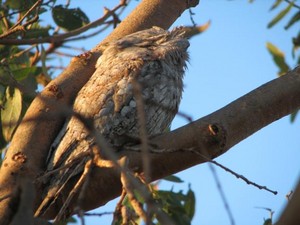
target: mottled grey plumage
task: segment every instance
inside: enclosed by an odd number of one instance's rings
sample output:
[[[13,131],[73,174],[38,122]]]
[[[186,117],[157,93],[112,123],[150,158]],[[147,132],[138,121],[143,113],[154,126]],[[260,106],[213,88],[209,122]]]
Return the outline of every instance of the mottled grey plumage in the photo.
[[[187,50],[189,43],[183,36],[183,30],[178,28],[169,32],[157,27],[135,33],[108,44],[97,62],[95,72],[78,94],[74,103],[74,111],[87,118],[92,118],[96,129],[113,146],[119,150],[130,140],[126,136],[138,137],[139,133],[136,98],[133,93],[133,80],[137,80],[141,86],[146,116],[146,128],[148,135],[155,135],[163,132],[170,124],[178,110],[178,106],[181,99],[183,87],[182,79],[188,57]],[[90,146],[95,144],[93,139],[78,118],[72,117],[66,124],[54,144],[47,163],[49,171],[59,168],[72,161],[79,154],[89,151]],[[72,171],[78,173],[83,170],[83,162],[59,171],[49,182],[50,187],[46,197],[37,214],[42,214],[44,209],[53,200],[59,189],[70,177]]]

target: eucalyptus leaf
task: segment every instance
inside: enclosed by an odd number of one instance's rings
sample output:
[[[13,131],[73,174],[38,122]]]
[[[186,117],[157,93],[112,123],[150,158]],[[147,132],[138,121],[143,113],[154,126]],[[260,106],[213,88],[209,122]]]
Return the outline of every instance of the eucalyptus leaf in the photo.
[[[278,48],[276,46],[269,42],[267,42],[266,46],[268,50],[272,56],[275,63],[277,65],[280,70],[278,73],[279,77],[289,71],[289,67],[285,61],[285,57],[283,52]]]
[[[280,21],[290,10],[293,6],[294,2],[291,2],[287,7],[276,15],[267,26],[267,28],[271,28],[272,27]]]
[[[19,81],[25,79],[30,73],[34,73],[34,72],[36,69],[36,67],[24,67],[26,68],[21,68],[14,70],[11,71],[14,76],[15,79]]]
[[[269,218],[265,220],[263,225],[272,225],[273,223],[272,224],[272,220],[273,219]]]
[[[280,4],[281,2],[282,4],[283,0],[276,0],[273,5],[272,5],[270,10],[272,10],[278,7]]]
[[[297,11],[291,19],[290,19],[288,23],[285,27],[285,29],[288,29],[297,22],[300,22],[300,11],[298,11],[298,13]]]
[[[164,180],[177,183],[183,183],[184,181],[178,177],[174,175],[169,175],[171,176],[164,177],[163,180]]]
[[[194,216],[195,212],[195,210],[196,200],[194,192],[190,189],[189,189],[186,195],[186,201],[184,205],[184,206],[186,213],[190,219],[191,221]]]
[[[6,89],[5,98],[5,102],[2,109],[1,110],[2,133],[4,138],[6,142],[9,142],[11,139],[20,119],[22,110],[22,96],[20,91],[16,88],[9,87]]]
[[[296,117],[299,111],[300,110],[298,110],[294,112],[290,115],[290,119],[291,123],[295,122]]]
[[[6,0],[5,3],[5,5],[12,9],[19,10],[29,9],[35,2],[36,1],[30,0],[21,0],[23,1],[17,0]]]

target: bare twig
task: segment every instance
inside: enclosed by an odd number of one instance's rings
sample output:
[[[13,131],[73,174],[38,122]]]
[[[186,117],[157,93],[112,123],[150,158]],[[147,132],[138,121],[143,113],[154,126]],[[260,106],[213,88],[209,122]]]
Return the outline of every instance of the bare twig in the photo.
[[[69,38],[66,40],[64,41],[67,42],[82,40],[87,39],[91,37],[95,36],[109,28],[111,22],[109,21],[106,23],[101,24],[105,27],[103,27],[96,31],[90,34],[86,35],[82,35],[77,37]]]
[[[141,204],[136,198],[134,192],[135,189],[131,181],[134,179],[135,179],[132,174],[128,171],[125,171],[121,173],[121,181],[123,186],[126,191],[127,195],[132,207],[133,207],[138,216],[144,220],[147,225],[149,224],[149,220],[148,219],[147,214],[144,210]],[[130,177],[132,178],[129,178]]]
[[[105,215],[111,215],[115,213],[113,212],[103,212],[101,213],[84,213],[85,216],[97,216],[101,217]]]
[[[46,43],[61,42],[69,38],[80,34],[90,29],[98,26],[103,24],[107,18],[108,18],[113,15],[116,11],[122,7],[125,7],[124,1],[121,1],[120,4],[115,7],[111,10],[106,12],[102,17],[97,20],[79,28],[71,31],[67,33],[55,35],[38,39],[34,38],[28,39],[0,39],[0,44],[14,45],[35,44],[42,43]]]
[[[207,156],[198,152],[193,148],[186,148],[184,149],[150,149],[150,152],[153,153],[159,153],[157,154],[165,153],[169,153],[181,151],[182,152],[191,152],[199,156],[209,162],[217,166],[230,173],[239,179],[241,179],[248,184],[254,186],[258,188],[258,189],[265,190],[272,193],[272,194],[277,195],[278,192],[270,189],[265,186],[263,186],[251,181],[244,176],[237,173],[214,160],[209,159]],[[138,150],[134,148],[130,149],[130,147],[125,149],[130,151],[131,150],[136,151]]]
[[[145,181],[148,182],[150,181],[150,164],[149,159],[148,140],[148,136],[146,128],[146,121],[145,108],[144,101],[142,95],[142,91],[141,86],[136,79],[133,79],[133,89],[134,95],[136,99],[137,110],[137,114],[139,126],[139,136],[141,140],[141,148],[143,164],[143,169],[145,176]]]
[[[231,210],[227,200],[224,192],[220,181],[218,177],[214,167],[210,164],[209,163],[209,167],[212,173],[217,186],[219,192],[224,205],[224,207],[226,211],[230,221],[231,225],[234,225],[235,223],[235,221]]]
[[[18,20],[18,22],[10,29],[13,29],[21,24],[24,19],[39,5],[42,3],[42,0],[37,0],[35,4],[26,12],[20,20]]]
[[[25,31],[27,26],[37,21],[38,19],[38,8],[35,17],[30,20],[28,20],[25,24],[21,25],[22,21],[37,7],[42,3],[42,0],[37,0],[35,4],[26,12],[22,18],[17,21],[17,23],[6,32],[1,35],[0,34],[0,39],[1,39],[10,35],[17,32],[18,31]]]
[[[239,179],[239,178],[241,179],[249,185],[251,185],[257,187],[259,189],[265,190],[272,193],[272,194],[277,195],[278,192],[270,189],[265,186],[262,186],[255,183],[246,178],[245,176],[238,174],[232,170],[213,160],[208,161],[212,163],[215,165],[216,165],[221,168],[227,172],[231,173],[233,175],[237,178]]]
[[[113,214],[113,219],[112,224],[114,224],[118,221],[120,216],[121,216],[121,211],[123,206],[122,203],[123,205],[123,200],[124,200],[126,196],[126,192],[124,188],[125,187],[123,187],[121,195],[119,200],[115,208],[115,210]]]

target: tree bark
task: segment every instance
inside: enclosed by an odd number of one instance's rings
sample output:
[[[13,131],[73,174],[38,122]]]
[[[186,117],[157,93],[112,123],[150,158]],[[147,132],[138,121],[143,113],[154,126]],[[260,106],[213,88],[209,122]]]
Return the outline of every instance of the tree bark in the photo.
[[[52,81],[34,100],[27,111],[21,123],[15,133],[0,170],[0,191],[1,195],[0,208],[0,224],[9,224],[18,208],[20,198],[21,184],[20,179],[25,176],[33,182],[38,175],[44,171],[44,162],[51,144],[62,125],[65,118],[62,112],[61,116],[57,115],[62,106],[71,105],[77,93],[93,73],[95,62],[101,54],[101,49],[104,43],[121,37],[133,32],[151,27],[155,25],[167,29],[180,15],[185,9],[197,5],[199,1],[195,0],[189,1],[173,0],[171,5],[169,0],[144,0],[107,38],[91,51],[74,58],[64,72],[57,78]],[[36,202],[40,202],[39,195],[40,190],[36,189]]]
[[[300,106],[300,66],[285,75],[271,81],[254,90],[215,112],[209,115],[171,132],[160,135],[150,140],[150,143],[156,147],[155,153],[151,153],[149,157],[151,168],[150,175],[151,181],[159,179],[207,161],[223,154],[233,146],[269,124],[297,110]],[[103,161],[101,167],[95,167],[92,171],[89,185],[86,190],[85,197],[81,203],[82,210],[90,210],[105,204],[109,201],[120,195],[121,191],[120,173],[118,168],[114,167],[112,163]],[[128,163],[128,168],[143,175],[142,154],[134,150],[125,150],[118,154],[119,158],[126,156]],[[61,206],[55,205],[46,217],[52,218],[58,211]],[[62,199],[66,198],[73,187],[74,183],[70,182],[68,188],[64,191]],[[77,202],[75,200],[71,208],[75,206]]]

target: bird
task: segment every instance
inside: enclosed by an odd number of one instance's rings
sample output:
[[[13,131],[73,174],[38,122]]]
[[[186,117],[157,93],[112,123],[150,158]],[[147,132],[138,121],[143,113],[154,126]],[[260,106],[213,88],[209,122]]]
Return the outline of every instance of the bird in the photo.
[[[164,132],[170,125],[177,112],[182,97],[183,87],[183,79],[189,57],[188,52],[189,42],[185,37],[184,30],[181,26],[168,31],[158,27],[153,27],[148,29],[133,33],[111,42],[107,43],[95,66],[95,72],[78,93],[73,103],[73,111],[81,117],[91,119],[94,128],[117,152],[122,150],[122,146],[129,144],[134,138],[138,138],[140,129],[137,108],[139,103],[137,94],[141,96],[145,114],[145,129],[148,136],[153,136]],[[48,186],[45,190],[42,202],[36,212],[35,217],[45,214],[50,205],[55,202],[61,190],[71,177],[83,172],[84,164],[90,156],[90,148],[96,144],[95,138],[78,116],[72,115],[67,120],[50,148],[46,164],[47,168],[46,173],[51,173],[46,182]],[[137,84],[140,88],[140,93],[134,93]]]

